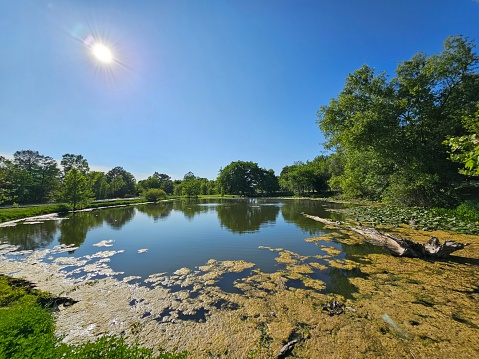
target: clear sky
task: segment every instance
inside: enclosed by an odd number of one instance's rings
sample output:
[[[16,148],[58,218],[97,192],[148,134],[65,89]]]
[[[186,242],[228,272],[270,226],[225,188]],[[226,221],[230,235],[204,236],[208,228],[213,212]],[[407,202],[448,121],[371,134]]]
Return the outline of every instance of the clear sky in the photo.
[[[252,161],[279,174],[283,167],[297,161],[311,160],[324,152],[322,145],[324,139],[315,121],[317,109],[339,94],[347,75],[365,64],[393,75],[397,64],[421,51],[429,55],[441,52],[443,40],[450,35],[464,34],[479,45],[479,3],[471,0],[139,0],[0,0],[0,155],[11,155],[18,150],[35,150],[59,160],[64,153],[82,154],[94,169],[108,170],[120,165],[140,180],[158,171],[179,180],[190,170],[197,176],[215,179],[220,168],[235,160]],[[103,50],[105,64],[92,55],[94,44],[100,41],[111,50]]]

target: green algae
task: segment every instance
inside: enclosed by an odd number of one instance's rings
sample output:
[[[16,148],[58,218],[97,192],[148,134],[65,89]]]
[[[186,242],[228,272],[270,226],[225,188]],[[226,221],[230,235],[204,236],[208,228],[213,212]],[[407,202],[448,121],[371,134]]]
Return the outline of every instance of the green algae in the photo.
[[[57,334],[63,336],[65,342],[78,343],[106,334],[123,333],[153,349],[188,350],[193,358],[274,358],[282,346],[293,338],[300,340],[293,350],[294,357],[313,358],[387,358],[474,357],[479,353],[477,331],[479,324],[479,237],[448,232],[422,232],[403,225],[398,227],[381,227],[380,230],[424,243],[432,234],[441,240],[450,239],[472,243],[446,260],[436,261],[394,257],[384,252],[362,253],[360,262],[352,257],[336,258],[340,250],[322,243],[332,242],[362,247],[363,239],[344,230],[330,232],[325,236],[305,239],[316,243],[327,254],[307,256],[280,248],[261,247],[277,254],[276,260],[282,267],[273,273],[263,273],[248,262],[211,260],[196,269],[180,268],[172,275],[161,273],[151,275],[145,280],[149,287],[128,283],[136,278],[126,278],[121,282],[108,278],[95,281],[73,282],[59,273],[71,262],[64,257],[48,265],[41,260],[53,252],[31,254],[23,263],[0,259],[0,271],[26,277],[54,294],[62,293],[80,302],[70,307],[60,306],[57,317]],[[361,275],[347,277],[348,283],[355,288],[350,298],[325,293],[326,283],[310,276],[313,271],[329,270],[351,272],[359,271]],[[243,273],[247,269],[251,270],[233,284],[243,294],[223,292],[216,283],[227,273]],[[322,310],[323,305],[334,299],[342,301],[350,309],[337,316],[331,316]],[[107,266],[107,260],[117,252],[101,251],[95,258],[100,266]],[[3,254],[13,249],[2,244]],[[171,286],[177,286],[181,290],[171,291]],[[84,266],[80,259],[77,265]]]

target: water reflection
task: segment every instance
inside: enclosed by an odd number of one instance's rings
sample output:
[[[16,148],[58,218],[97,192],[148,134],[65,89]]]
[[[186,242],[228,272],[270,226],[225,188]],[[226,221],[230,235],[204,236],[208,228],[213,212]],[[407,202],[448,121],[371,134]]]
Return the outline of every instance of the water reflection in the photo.
[[[0,242],[6,242],[10,244],[18,246],[22,250],[27,249],[34,250],[32,249],[44,248],[54,241],[57,231],[57,221],[47,221],[43,223],[18,225],[13,227],[0,227]]]
[[[124,225],[132,220],[135,214],[135,208],[130,206],[125,207],[113,208],[100,212],[105,222],[110,225],[111,229],[120,230]]]
[[[77,213],[71,216],[68,220],[64,220],[59,223],[58,227],[60,234],[58,241],[60,244],[80,246],[85,240],[88,232],[91,229],[102,224],[104,220],[98,216],[95,216],[90,213]]]
[[[324,255],[323,242],[310,243],[304,240],[308,236],[316,237],[328,231],[322,224],[304,217],[302,212],[339,220],[343,219],[341,215],[327,210],[341,205],[309,200],[279,200],[218,198],[213,200],[168,201],[152,204],[113,208],[78,213],[60,221],[49,221],[34,225],[19,224],[15,227],[0,227],[0,240],[19,246],[23,249],[36,249],[61,244],[78,246],[74,256],[83,256],[97,253],[98,247],[93,245],[109,239],[112,250],[121,250],[123,254],[112,257],[109,265],[115,272],[125,272],[124,276],[131,275],[146,278],[153,273],[172,273],[183,267],[193,269],[203,265],[211,259],[221,260],[243,260],[255,264],[255,269],[267,273],[273,273],[279,270],[287,270],[288,264],[277,260],[278,252],[267,248],[282,248],[295,258],[299,256],[311,257],[299,266],[314,261],[327,266],[328,262],[312,257],[318,255]],[[364,275],[359,269],[350,270],[329,266],[325,269],[312,266],[313,271],[304,277],[326,282],[326,291],[350,298],[356,289],[350,282],[350,278]],[[342,243],[338,233],[327,246],[339,249],[330,258],[360,261],[368,254],[382,250],[366,244],[350,245]],[[241,272],[227,273],[219,278],[217,285],[227,292],[242,293],[233,283],[251,275],[251,269]],[[291,278],[287,285],[300,288],[307,286],[302,280]]]
[[[187,219],[191,220],[197,215],[203,212],[208,212],[210,208],[200,205],[206,202],[204,200],[192,199],[183,199],[185,200],[175,201],[173,207],[174,209],[182,212]]]
[[[245,200],[243,201],[236,201],[226,205],[220,206],[216,208],[218,217],[222,226],[235,233],[243,234],[244,233],[253,233],[259,231],[260,227],[268,223],[275,223],[280,210],[280,206],[260,206],[255,202]]]
[[[136,207],[138,211],[145,214],[150,217],[156,222],[161,219],[166,219],[170,214],[173,209],[174,204],[170,201],[166,202],[162,202],[152,205],[140,205]]]
[[[334,293],[341,295],[347,299],[352,299],[354,295],[351,295],[359,290],[350,282],[349,278],[365,278],[368,276],[360,270],[360,266],[349,270],[330,266],[329,271],[330,282],[327,286],[327,292]],[[347,244],[341,243],[341,247],[343,253],[342,257],[347,260],[350,260],[355,262],[362,263],[367,255],[374,253],[385,253],[382,247],[372,245],[368,243],[354,244]]]
[[[46,247],[52,243],[57,236],[60,244],[80,246],[86,239],[89,231],[104,224],[117,231],[121,230],[123,226],[133,220],[136,210],[152,218],[155,222],[167,219],[175,211],[180,211],[190,222],[198,215],[214,211],[222,227],[236,234],[255,233],[267,225],[276,223],[280,211],[285,222],[292,223],[312,235],[323,225],[301,216],[303,212],[330,218],[341,219],[337,215],[327,212],[324,204],[318,201],[300,200],[290,200],[284,201],[274,200],[242,199],[222,199],[213,200],[190,200],[168,201],[155,204],[122,207],[105,209],[88,212],[82,212],[71,215],[66,220],[58,221],[47,221],[43,223],[31,225],[21,224],[14,227],[0,227],[0,241],[20,246],[21,249],[34,249]]]
[[[335,220],[344,220],[344,215],[330,210],[342,208],[342,204],[330,203],[326,203],[314,200],[289,200],[284,202],[282,209],[282,214],[285,221],[287,222],[296,224],[298,227],[312,235],[318,231],[318,228],[324,228],[324,224],[317,222],[303,216],[302,213],[305,213]]]

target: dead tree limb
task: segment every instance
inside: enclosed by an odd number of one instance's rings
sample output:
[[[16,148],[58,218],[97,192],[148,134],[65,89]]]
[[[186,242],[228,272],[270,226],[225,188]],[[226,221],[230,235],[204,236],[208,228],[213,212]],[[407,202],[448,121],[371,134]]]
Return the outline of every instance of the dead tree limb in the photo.
[[[281,348],[276,358],[277,359],[282,359],[284,358],[291,352],[294,347],[298,342],[298,341],[299,340],[295,339],[289,342]]]
[[[364,236],[369,243],[376,245],[382,246],[389,252],[394,255],[399,256],[417,258],[446,258],[453,252],[462,249],[470,243],[460,243],[452,240],[441,243],[437,237],[432,237],[427,243],[423,244],[380,232],[376,229],[360,225],[356,226],[349,226],[337,221],[333,221],[316,216],[309,215],[303,213],[304,216],[327,225],[344,228]]]

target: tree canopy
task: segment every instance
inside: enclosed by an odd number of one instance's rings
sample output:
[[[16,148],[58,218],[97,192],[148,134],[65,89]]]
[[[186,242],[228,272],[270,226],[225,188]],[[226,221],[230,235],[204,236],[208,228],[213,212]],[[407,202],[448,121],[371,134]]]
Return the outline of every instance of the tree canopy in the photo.
[[[396,77],[389,79],[385,72],[378,73],[372,68],[366,65],[348,75],[344,88],[339,95],[318,111],[318,123],[327,140],[326,146],[340,154],[344,171],[330,180],[336,183],[346,195],[386,200],[406,205],[432,205],[451,200],[451,188],[462,180],[458,172],[458,166],[449,160],[447,148],[443,143],[446,138],[466,135],[466,130],[461,118],[474,114],[479,98],[479,76],[477,69],[479,58],[474,52],[474,44],[462,36],[451,36],[444,41],[444,51],[436,55],[428,56],[422,53],[415,54],[410,60],[401,62],[396,69]]]
[[[249,195],[247,196],[255,195],[258,193],[273,193],[279,189],[278,181],[273,170],[267,170],[258,166],[258,164],[250,161],[236,161],[231,163],[224,168],[220,170],[217,181],[221,189],[222,193],[230,194]]]

